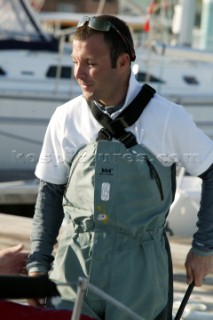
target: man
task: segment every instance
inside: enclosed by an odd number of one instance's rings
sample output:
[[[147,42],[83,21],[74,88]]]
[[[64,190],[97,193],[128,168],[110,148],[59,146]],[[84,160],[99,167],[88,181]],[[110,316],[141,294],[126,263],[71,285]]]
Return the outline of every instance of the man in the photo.
[[[154,320],[172,319],[172,281],[170,255],[164,230],[165,220],[174,196],[173,171],[175,159],[171,155],[178,155],[179,162],[190,174],[200,176],[203,180],[203,186],[201,206],[198,217],[198,230],[194,236],[192,246],[186,260],[187,282],[200,286],[205,276],[212,270],[213,258],[213,204],[211,194],[213,187],[213,142],[196,127],[187,113],[180,107],[155,94],[135,123],[127,127],[128,119],[119,121],[119,135],[115,125],[115,134],[111,133],[108,119],[107,130],[99,123],[106,113],[112,119],[121,117],[131,103],[136,101],[141,88],[131,71],[131,63],[135,58],[133,43],[129,29],[124,22],[115,17],[104,15],[80,20],[73,38],[73,47],[72,58],[74,65],[74,75],[82,90],[82,95],[57,108],[48,127],[39,161],[36,170],[36,175],[41,181],[35,211],[31,240],[31,253],[28,265],[29,274],[33,276],[50,271],[53,261],[52,250],[65,214],[68,221],[60,241],[51,276],[55,281],[70,284],[66,286],[58,286],[63,299],[60,308],[72,308],[76,297],[76,285],[79,276],[87,277],[90,283],[98,287],[145,319]],[[115,320],[130,319],[127,315],[96,295],[88,289],[85,296],[83,307],[83,312],[97,319]],[[146,98],[146,93],[137,103],[134,113],[140,108]],[[186,153],[198,155],[195,161],[187,161]],[[97,121],[93,110],[101,115]],[[33,305],[39,305],[37,300]]]

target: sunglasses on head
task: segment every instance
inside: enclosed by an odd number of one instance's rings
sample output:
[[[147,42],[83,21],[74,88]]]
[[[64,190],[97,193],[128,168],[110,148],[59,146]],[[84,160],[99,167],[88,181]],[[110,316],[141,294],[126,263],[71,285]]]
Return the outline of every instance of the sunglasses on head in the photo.
[[[100,16],[94,17],[96,16],[91,17],[85,16],[81,19],[80,19],[77,25],[77,28],[79,28],[85,25],[86,24],[88,24],[88,27],[95,30],[105,32],[109,32],[111,28],[115,30],[122,40],[130,57],[131,61],[134,61],[136,57],[135,54],[134,50],[131,50],[131,46],[129,42],[114,25],[108,20]]]

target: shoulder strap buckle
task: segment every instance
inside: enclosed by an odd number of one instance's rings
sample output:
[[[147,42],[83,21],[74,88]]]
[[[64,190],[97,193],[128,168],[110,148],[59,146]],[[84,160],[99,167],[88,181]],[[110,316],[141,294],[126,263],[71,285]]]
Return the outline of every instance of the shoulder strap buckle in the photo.
[[[129,132],[125,131],[125,134],[118,139],[127,147],[125,148],[130,148],[137,144],[136,138],[135,137],[133,133],[131,132]]]
[[[99,132],[97,140],[111,140],[112,138],[112,136],[110,132],[107,128],[101,128],[101,130]]]

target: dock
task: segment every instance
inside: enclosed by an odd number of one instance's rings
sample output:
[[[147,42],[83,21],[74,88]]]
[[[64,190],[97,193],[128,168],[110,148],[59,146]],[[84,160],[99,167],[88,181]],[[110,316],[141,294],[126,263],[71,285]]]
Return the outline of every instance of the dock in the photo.
[[[8,214],[0,213],[0,250],[17,244],[22,243],[24,244],[24,248],[25,250],[29,250],[30,245],[29,238],[30,240],[30,235],[32,222],[32,218],[30,218],[18,216]]]
[[[12,205],[16,204],[20,205],[26,205],[33,204],[35,203],[38,191],[38,181],[37,179],[34,179],[30,180],[23,180],[17,181],[1,182],[0,185],[0,204],[3,205]]]
[[[25,171],[13,170],[9,171],[5,170],[0,170],[0,205],[29,205],[35,203],[38,191],[39,181],[34,175],[33,171]]]

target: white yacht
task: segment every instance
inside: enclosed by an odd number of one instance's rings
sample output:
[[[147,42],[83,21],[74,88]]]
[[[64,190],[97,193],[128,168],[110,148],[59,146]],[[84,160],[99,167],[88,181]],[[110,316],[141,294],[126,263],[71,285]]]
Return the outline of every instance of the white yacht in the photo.
[[[213,139],[213,52],[208,52],[200,50],[183,47],[159,46],[159,45],[149,49],[140,46],[137,50],[137,60],[133,66],[133,70],[136,75],[136,78],[142,83],[147,82],[155,88],[159,94],[183,106],[187,112],[191,114],[198,127],[200,128]]]
[[[2,0],[0,10],[0,124],[0,146],[1,150],[0,163],[0,170],[8,169],[23,170],[34,169],[36,163],[39,155],[45,131],[50,118],[56,107],[61,104],[80,94],[80,89],[76,82],[72,77],[71,52],[71,45],[65,45],[51,35],[44,32],[40,26],[34,13],[31,8],[25,0]]]

